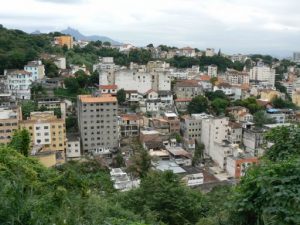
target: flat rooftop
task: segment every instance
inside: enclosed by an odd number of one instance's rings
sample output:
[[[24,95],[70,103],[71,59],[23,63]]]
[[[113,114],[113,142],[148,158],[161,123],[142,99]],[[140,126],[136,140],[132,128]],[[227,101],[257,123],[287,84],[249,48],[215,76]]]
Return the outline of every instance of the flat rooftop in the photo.
[[[81,102],[88,103],[100,103],[117,102],[117,98],[113,96],[106,95],[102,96],[83,95],[80,95],[78,96]]]

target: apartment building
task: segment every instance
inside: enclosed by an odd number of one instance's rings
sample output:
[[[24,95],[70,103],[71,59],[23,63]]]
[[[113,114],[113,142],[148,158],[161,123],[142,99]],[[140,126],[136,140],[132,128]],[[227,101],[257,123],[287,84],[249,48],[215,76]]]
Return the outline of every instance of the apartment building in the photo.
[[[118,107],[117,101],[116,97],[109,95],[79,95],[77,103],[78,111],[78,123],[82,145],[83,153],[97,154],[105,150],[114,151],[119,147],[119,134],[117,113]]]
[[[41,60],[36,60],[38,61],[31,61],[27,63],[24,67],[24,70],[32,74],[32,77],[34,81],[43,79],[45,76],[45,69],[44,65],[43,65]]]
[[[60,36],[54,37],[54,44],[61,46],[67,45],[66,46],[69,48],[67,49],[73,48],[73,37],[68,35],[63,35],[65,36]]]
[[[61,118],[66,118],[66,110],[67,106],[66,102],[60,100],[60,99],[54,97],[50,97],[48,98],[44,98],[37,100],[38,109],[43,108],[47,109],[47,111],[60,110],[61,114]]]
[[[255,81],[253,82],[258,82],[267,87],[274,87],[275,85],[275,69],[268,67],[269,66],[259,65],[261,66],[256,66],[251,69],[250,70],[250,80]]]
[[[32,83],[33,79],[32,73],[22,70],[12,69],[11,69],[3,71],[6,78],[5,82],[6,90],[11,94],[17,99],[25,99],[29,100],[31,98],[31,94],[30,87]]]
[[[169,126],[169,132],[172,133],[179,133],[180,131],[180,120],[179,120],[177,115],[175,113],[169,112],[167,112],[165,113],[163,118],[168,122]]]
[[[227,69],[227,70],[225,74],[225,78],[227,82],[231,85],[238,85],[249,84],[249,76],[248,72],[243,71],[239,71],[232,69]]]
[[[218,67],[215,65],[212,65],[208,66],[208,71],[207,75],[211,78],[213,77],[217,77],[217,75]]]
[[[128,137],[139,136],[139,132],[140,120],[137,114],[125,114],[120,116],[120,129],[121,137]]]
[[[0,108],[0,144],[7,144],[10,142],[13,135],[14,131],[18,129],[19,122],[22,118],[21,108],[19,107],[8,107],[4,108]]]
[[[80,139],[79,135],[70,133],[70,134],[67,135],[66,153],[66,156],[67,160],[79,159],[81,156],[81,150]]]
[[[31,145],[34,149],[35,146],[42,146],[43,150],[41,151],[50,151],[55,152],[56,158],[56,163],[64,162],[65,158],[66,142],[66,134],[65,121],[64,119],[60,119],[55,116],[53,111],[46,111],[44,112],[31,112],[30,117],[25,120],[20,121],[20,126],[28,130],[31,136]]]
[[[198,80],[181,80],[183,81],[178,81],[175,86],[174,90],[177,98],[193,98],[197,96],[198,95],[203,94],[203,90],[202,86]]]

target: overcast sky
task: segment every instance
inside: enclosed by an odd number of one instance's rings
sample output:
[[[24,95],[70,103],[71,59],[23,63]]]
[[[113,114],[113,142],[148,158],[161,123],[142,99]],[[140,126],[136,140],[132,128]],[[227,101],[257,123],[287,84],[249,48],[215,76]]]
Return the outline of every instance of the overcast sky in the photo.
[[[94,34],[108,36],[115,40],[140,46],[151,43],[155,45],[164,44],[181,47],[190,46],[205,49],[206,47],[221,48],[222,52],[229,53],[268,53],[277,56],[289,56],[294,51],[300,51],[300,0],[294,0],[105,0],[8,0],[0,8],[0,23],[9,28],[21,29],[28,32],[38,30],[42,32],[59,31],[69,26],[78,30],[85,35],[90,35]]]

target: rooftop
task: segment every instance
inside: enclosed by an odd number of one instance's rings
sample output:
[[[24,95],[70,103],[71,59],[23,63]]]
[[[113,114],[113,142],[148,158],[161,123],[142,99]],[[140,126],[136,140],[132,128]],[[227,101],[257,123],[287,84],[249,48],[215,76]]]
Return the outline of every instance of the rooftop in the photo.
[[[88,95],[79,95],[78,97],[81,102],[88,103],[98,103],[113,102],[117,102],[117,98],[113,96],[109,95],[96,96]]]
[[[100,85],[100,87],[99,85],[100,89],[116,89],[119,87],[116,85]]]

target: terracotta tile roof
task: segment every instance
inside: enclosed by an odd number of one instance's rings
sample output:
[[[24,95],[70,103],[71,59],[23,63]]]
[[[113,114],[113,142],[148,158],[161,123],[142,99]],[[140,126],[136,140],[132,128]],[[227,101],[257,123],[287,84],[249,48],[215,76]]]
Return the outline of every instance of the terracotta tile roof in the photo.
[[[139,119],[138,115],[134,114],[125,114],[121,115],[122,120],[129,120],[133,121],[134,120],[138,120]]]
[[[100,85],[100,87],[99,85],[100,89],[116,89],[119,87],[116,85]]]
[[[176,102],[189,102],[193,99],[189,98],[179,98],[174,101]]]
[[[229,121],[229,125],[228,123],[229,127],[230,127],[234,129],[242,128],[242,125],[239,123]]]
[[[184,80],[180,81],[176,83],[176,87],[196,87],[200,86],[198,81],[196,80]]]
[[[203,81],[210,81],[211,77],[207,75],[202,75],[201,77],[200,75],[200,80]]]
[[[88,95],[79,95],[78,98],[79,98],[81,102],[90,103],[99,103],[97,102],[101,103],[102,101],[102,103],[109,102],[117,102],[117,98],[113,96],[109,95],[94,96]]]

